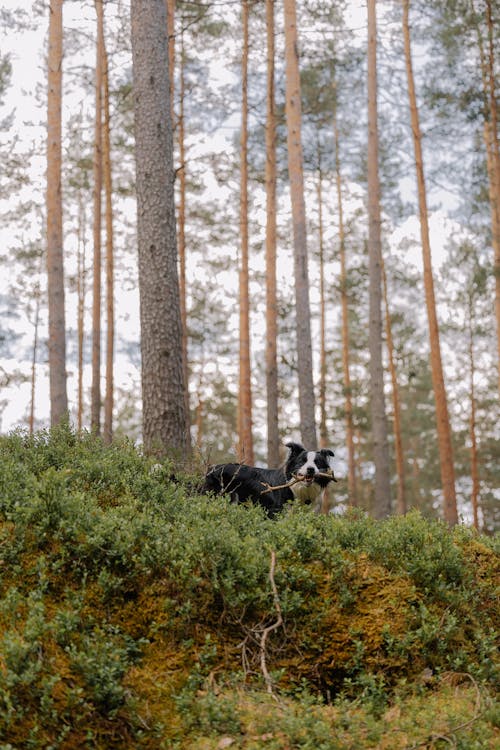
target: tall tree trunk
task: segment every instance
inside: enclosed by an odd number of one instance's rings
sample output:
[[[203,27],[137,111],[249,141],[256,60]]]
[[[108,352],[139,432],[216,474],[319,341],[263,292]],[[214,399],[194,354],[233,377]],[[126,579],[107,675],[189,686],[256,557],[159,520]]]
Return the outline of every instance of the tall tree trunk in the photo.
[[[276,118],[274,78],[275,74],[274,11],[274,0],[266,0],[267,67],[266,108],[266,161],[265,172],[266,194],[266,384],[267,406],[267,444],[268,466],[278,466],[280,461],[279,448],[278,378],[277,365],[277,291],[276,268],[277,242],[277,199],[276,194],[277,178],[276,155]]]
[[[178,137],[180,166],[179,173],[178,239],[179,269],[180,303],[182,334],[182,353],[184,380],[186,384],[185,395],[185,406],[188,422],[190,422],[189,378],[188,355],[187,293],[186,278],[186,243],[185,236],[186,214],[186,159],[185,136],[185,65],[184,42],[184,32],[181,28],[180,39],[180,53],[179,76],[180,82],[179,93]],[[175,56],[169,47],[170,61],[174,62]],[[190,429],[188,429],[187,438],[189,448],[191,444]],[[168,43],[173,47],[175,43],[175,35]],[[171,76],[171,87],[173,87],[173,76]]]
[[[401,422],[401,408],[399,392],[399,386],[397,377],[392,330],[387,287],[387,279],[385,269],[385,265],[382,256],[382,263],[381,268],[382,272],[383,292],[385,310],[386,330],[389,364],[389,369],[391,377],[393,409],[394,416],[393,427],[397,477],[397,491],[396,510],[399,515],[403,515],[407,512],[406,501],[404,460]]]
[[[494,44],[494,34],[491,1],[486,0],[485,7],[485,16],[487,31],[487,53],[485,49],[484,42],[477,14],[473,0],[471,0],[471,10],[478,19],[477,31],[485,108],[484,135],[486,154],[490,209],[491,216],[492,242],[494,257],[493,269],[495,281],[495,313],[497,333],[497,352],[498,386],[500,392],[500,151],[498,133],[497,95],[495,85]]]
[[[334,103],[333,121],[335,164],[335,171],[339,226],[340,274],[342,329],[342,366],[344,382],[346,439],[348,454],[348,493],[349,505],[358,506],[356,479],[356,460],[355,456],[352,393],[351,379],[350,375],[349,328],[348,288],[343,206],[341,170],[340,165],[340,147],[336,105]],[[336,84],[334,94],[336,98]]]
[[[474,307],[474,301],[471,294],[469,302],[469,311],[468,324],[469,344],[468,348],[469,352],[470,402],[470,431],[471,449],[470,453],[471,459],[471,477],[472,487],[471,496],[473,515],[473,525],[479,531],[479,496],[480,492],[479,473],[479,466],[476,431],[476,420],[475,371],[473,327]]]
[[[428,221],[425,181],[424,175],[420,128],[412,65],[409,23],[409,0],[403,0],[403,31],[409,99],[417,178],[421,236],[423,259],[425,295],[428,318],[431,356],[431,371],[435,400],[441,476],[444,504],[444,518],[450,525],[458,523],[452,442],[441,356],[439,334],[434,289]]]
[[[238,448],[239,460],[250,464],[254,463],[252,432],[252,400],[250,370],[250,331],[249,308],[249,278],[248,191],[247,141],[248,135],[248,85],[249,5],[248,0],[242,0],[242,25],[243,37],[242,60],[242,98],[241,121],[240,154],[240,221],[241,251],[239,281],[240,324],[238,424],[239,442]]]
[[[315,404],[312,362],[312,354],[306,221],[304,193],[303,160],[301,138],[301,102],[296,11],[296,0],[284,0],[286,95],[287,143],[288,149],[288,168],[290,185],[294,246],[294,259],[297,343],[300,423],[302,442],[309,448],[316,448]]]
[[[29,426],[29,434],[32,435],[34,431],[35,409],[36,372],[36,366],[38,350],[39,329],[40,311],[40,287],[38,282],[35,293],[35,315],[33,324],[34,326],[32,354],[31,371],[31,394],[30,403]]]
[[[61,184],[61,121],[63,34],[62,19],[62,0],[51,0],[49,8],[48,71],[47,122],[47,190],[46,195],[47,217],[47,260],[49,331],[48,346],[51,424],[54,426],[68,415],[66,368],[65,316],[64,291],[62,203]]]
[[[169,74],[170,96],[171,118],[173,126],[175,122],[174,97],[175,65],[175,18],[176,0],[165,0],[166,4],[167,20],[168,55],[169,57]]]
[[[86,222],[85,211],[82,192],[80,190],[79,197],[78,217],[77,278],[77,328],[78,350],[78,375],[77,398],[77,426],[79,432],[83,427],[83,370],[84,336],[85,303],[86,285]]]
[[[382,353],[381,275],[381,239],[380,188],[378,166],[378,125],[377,102],[377,40],[375,0],[368,0],[368,194],[369,234],[368,239],[369,261],[369,333],[372,435],[375,469],[374,514],[377,519],[389,515],[391,507],[390,476],[387,421],[385,404]]]
[[[101,238],[102,203],[102,119],[103,49],[103,0],[95,0],[97,24],[95,83],[95,125],[93,167],[93,178],[94,182],[93,193],[93,297],[92,320],[92,373],[91,396],[91,429],[96,435],[100,435],[101,423],[101,393],[100,380],[101,358],[101,290],[102,257]]]
[[[162,454],[169,452],[185,458],[188,448],[187,434],[188,422],[185,405],[185,387],[182,360],[182,331],[178,274],[175,212],[172,123],[170,117],[168,52],[166,34],[166,13],[164,0],[131,0],[131,31],[132,43],[138,220],[139,272],[142,371],[143,417],[143,438],[146,451]]]
[[[106,253],[106,383],[104,409],[104,417],[103,438],[106,443],[111,443],[113,435],[114,376],[113,368],[114,360],[114,244],[112,198],[112,176],[110,128],[109,77],[108,58],[103,34],[102,48],[103,58],[103,110],[104,114],[103,129],[103,163],[105,199]]]
[[[319,435],[319,446],[323,448],[327,447],[328,443],[327,421],[326,398],[326,374],[327,370],[326,353],[326,310],[324,274],[325,270],[324,253],[323,201],[323,179],[320,146],[318,143],[318,175],[317,190],[318,212],[318,233],[319,255],[320,297],[320,356],[319,399],[319,410],[320,414]]]

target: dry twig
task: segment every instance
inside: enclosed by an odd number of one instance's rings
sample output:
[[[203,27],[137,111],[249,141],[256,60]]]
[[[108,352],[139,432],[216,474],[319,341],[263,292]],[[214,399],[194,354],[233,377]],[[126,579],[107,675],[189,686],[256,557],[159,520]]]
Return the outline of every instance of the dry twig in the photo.
[[[291,479],[287,483],[280,485],[272,486],[265,482],[260,482],[266,489],[262,490],[260,494],[265,494],[272,491],[280,489],[287,488],[291,487],[297,483],[304,481],[304,479],[307,477],[298,475],[293,475]],[[333,472],[326,473],[322,472],[318,472],[313,478],[320,477],[327,478],[336,481]]]
[[[274,606],[277,613],[277,617],[276,621],[267,627],[263,628],[260,639],[260,660],[261,668],[267,687],[267,692],[273,696],[277,700],[273,687],[273,682],[268,670],[266,662],[266,642],[270,633],[282,626],[283,620],[279,597],[274,577],[276,562],[276,554],[274,550],[271,550],[271,561],[269,575],[273,596]]]

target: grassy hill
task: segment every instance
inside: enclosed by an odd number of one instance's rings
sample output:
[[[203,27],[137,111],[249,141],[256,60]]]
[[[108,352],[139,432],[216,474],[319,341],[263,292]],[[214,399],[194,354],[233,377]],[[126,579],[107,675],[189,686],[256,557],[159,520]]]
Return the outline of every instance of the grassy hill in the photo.
[[[0,748],[152,748],[359,750],[366,748],[495,748],[500,741],[499,713],[494,701],[497,659],[499,561],[494,541],[461,527],[452,530],[414,514],[377,523],[361,515],[319,517],[297,506],[270,522],[258,508],[231,506],[227,501],[196,496],[196,477],[171,478],[173,466],[156,467],[129,443],[106,448],[93,438],[61,428],[53,432],[0,438]]]

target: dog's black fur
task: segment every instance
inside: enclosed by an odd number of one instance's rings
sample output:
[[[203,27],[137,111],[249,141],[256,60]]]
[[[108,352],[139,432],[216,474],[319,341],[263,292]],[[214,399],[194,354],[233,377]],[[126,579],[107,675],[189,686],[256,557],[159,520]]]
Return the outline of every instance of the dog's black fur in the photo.
[[[334,478],[332,460],[334,453],[328,449],[322,449],[318,451],[306,451],[301,444],[288,442],[289,454],[284,467],[277,469],[260,468],[238,463],[217,464],[207,472],[203,489],[203,493],[229,494],[233,502],[241,503],[250,500],[264,507],[269,516],[272,516],[283,508],[286,503],[296,498],[307,504],[316,502],[331,481],[338,481]],[[290,487],[266,491],[268,486],[275,487],[288,483],[293,477],[298,477],[302,480]],[[320,472],[330,476],[319,476]]]

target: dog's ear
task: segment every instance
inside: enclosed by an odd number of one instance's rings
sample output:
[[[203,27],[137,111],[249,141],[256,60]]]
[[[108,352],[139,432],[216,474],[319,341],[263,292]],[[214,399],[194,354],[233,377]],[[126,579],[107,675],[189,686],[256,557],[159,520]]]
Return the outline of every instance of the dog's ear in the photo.
[[[332,450],[328,449],[321,449],[319,452],[324,456],[332,472],[334,467],[333,462],[334,453]]]
[[[304,447],[300,444],[293,442],[287,442],[285,447],[289,448],[288,462],[292,457],[294,457],[298,455],[305,450]]]

